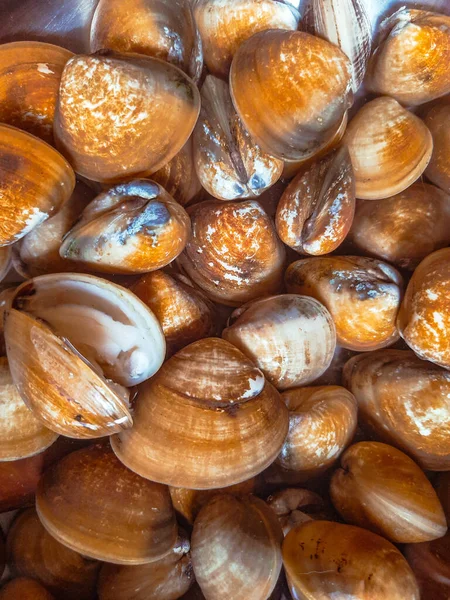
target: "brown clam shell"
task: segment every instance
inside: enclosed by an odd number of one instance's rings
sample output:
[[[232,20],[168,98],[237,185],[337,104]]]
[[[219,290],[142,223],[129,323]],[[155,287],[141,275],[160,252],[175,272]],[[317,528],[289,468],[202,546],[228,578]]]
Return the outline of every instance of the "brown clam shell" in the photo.
[[[283,530],[283,534],[286,536],[292,528],[306,521],[317,519],[319,520],[326,519],[327,510],[323,499],[316,493],[306,489],[296,488],[287,488],[274,493],[267,499],[267,503],[272,509],[278,517]]]
[[[425,172],[426,177],[432,182],[450,195],[450,104],[447,99],[438,104],[429,110],[426,115],[424,120],[432,135],[433,139],[433,153],[429,164]]]
[[[0,600],[26,600],[55,600],[54,596],[49,592],[38,582],[29,578],[17,578],[6,583],[0,590]]]

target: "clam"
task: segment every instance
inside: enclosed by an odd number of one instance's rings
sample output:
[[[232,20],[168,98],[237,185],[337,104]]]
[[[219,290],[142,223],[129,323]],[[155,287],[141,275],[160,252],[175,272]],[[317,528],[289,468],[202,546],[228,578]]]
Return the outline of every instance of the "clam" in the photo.
[[[144,477],[173,486],[197,489],[210,489],[228,486],[248,479],[257,474],[274,461],[280,450],[288,430],[288,413],[278,393],[267,381],[259,369],[236,348],[224,340],[209,338],[194,343],[181,350],[168,360],[154,377],[141,386],[135,405],[133,429],[112,438],[112,446],[117,455],[126,466]]]
[[[215,320],[215,310],[213,305],[201,290],[197,289],[187,277],[179,274],[170,275],[162,271],[156,271],[143,276],[131,287],[131,291],[139,297],[153,312],[161,325],[167,343],[167,356],[171,355],[182,348],[199,339],[208,337],[214,333],[216,327]]]
[[[359,442],[348,449],[341,458],[341,468],[334,472],[330,485],[330,493],[333,504],[346,521],[373,531],[397,543],[416,543],[436,539],[443,536],[447,530],[445,515],[436,493],[424,473],[413,460],[396,448],[379,442]]]
[[[191,542],[191,555],[195,576],[205,597],[211,600],[220,600],[224,598],[232,598],[236,600],[259,600],[269,596],[275,587],[282,567],[280,543],[282,539],[281,527],[275,514],[262,500],[251,496],[239,499],[229,495],[222,495],[215,498],[201,510],[195,521]]]
[[[410,544],[405,547],[405,556],[409,563],[417,579],[422,596],[422,598],[429,598],[435,600],[447,600],[450,593],[450,532],[440,539],[429,542]]]
[[[276,220],[277,231],[282,241],[299,253],[317,255],[326,254],[335,250],[343,241],[349,232],[355,209],[355,184],[353,168],[347,148],[343,146],[324,158],[313,163],[311,167],[296,176],[284,192],[277,207]]]
[[[73,452],[48,469],[40,480],[36,496],[36,509],[40,520],[45,528],[57,541],[84,556],[117,564],[143,564],[157,560],[170,553],[177,537],[177,527],[168,488],[140,477],[125,467],[116,457],[107,443],[101,443]]]
[[[96,596],[96,585],[98,573],[101,565],[97,562],[86,558],[61,544],[47,532],[41,523],[34,509],[27,509],[16,517],[8,532],[7,547],[9,563],[14,573],[19,576],[32,578],[38,581],[57,597],[63,597],[68,600],[93,600]]]
[[[352,88],[355,93],[359,90],[364,78],[371,51],[372,26],[363,0],[309,0],[306,11],[305,19],[307,23],[307,30],[317,36],[323,38],[336,45],[349,57],[352,67]]]
[[[160,600],[175,600],[187,592],[194,582],[194,578],[189,550],[191,544],[186,536],[181,531],[174,546],[168,555],[154,562],[143,565],[132,566],[105,564],[101,570],[98,587],[99,600]]]
[[[113,183],[159,170],[175,156],[188,140],[197,119],[200,107],[200,96],[194,83],[179,69],[158,59],[137,55],[101,54],[79,55],[69,61],[63,72],[55,120],[54,132],[57,146],[70,161],[77,173],[89,179],[105,183]]]
[[[283,161],[265,153],[254,143],[234,108],[231,99],[228,84],[219,78],[208,75],[201,89],[202,106],[200,116],[194,131],[194,157],[197,174],[202,185],[212,196],[222,200],[231,200],[258,196],[278,180],[283,170]]]
[[[351,62],[340,49],[326,41],[303,32],[293,31],[270,30],[255,34],[240,46],[233,60],[230,76],[230,87],[234,105],[247,130],[258,145],[269,154],[282,159],[298,160],[310,157],[337,134],[346,111],[352,104],[351,79]]]
[[[229,0],[225,2],[221,0],[192,0],[194,15],[202,41],[205,63],[210,73],[223,78],[227,78],[234,55],[242,43],[256,33],[265,30],[279,29],[296,30],[298,26],[300,17],[298,7],[289,2],[274,0]]]
[[[450,120],[450,104],[447,100],[443,100],[427,112],[424,120],[432,135],[434,145],[431,160],[425,172],[426,177],[433,183],[450,195],[450,128],[449,124]]]
[[[164,337],[156,317],[134,294],[121,287],[97,277],[79,274],[56,274],[41,276],[24,283],[17,290],[5,317],[5,339],[12,378],[21,396],[37,417],[53,431],[71,437],[85,438],[105,436],[131,426],[132,420],[129,410],[128,393],[122,386],[132,386],[140,383],[155,373],[163,362],[165,353]]]
[[[192,281],[204,291],[211,300],[231,306],[236,306],[261,296],[277,292],[281,287],[285,256],[284,246],[278,238],[272,222],[261,206],[254,199],[241,202],[230,202],[208,201],[193,206],[189,212],[192,225],[192,233],[184,251],[178,259],[179,265]]]
[[[332,318],[328,311],[320,302],[308,297],[290,294],[261,298],[234,311],[230,320],[230,326],[223,331],[222,337],[237,347],[262,370],[266,378],[278,389],[286,389],[312,382],[324,372],[331,363],[336,343],[335,330]]]
[[[390,349],[356,356],[348,361],[344,369],[344,384],[356,396],[361,423],[373,434],[409,454],[422,468],[430,470],[450,470],[450,373],[437,365],[422,360],[409,351]]]
[[[355,216],[349,238],[362,252],[387,261],[401,268],[414,269],[422,259],[435,250],[450,244],[450,196],[435,186],[421,182],[414,184],[399,194],[382,200],[359,200],[356,205]]]
[[[351,442],[355,434],[357,422],[357,403],[352,393],[340,386],[319,386],[298,388],[283,392],[282,397],[289,411],[289,432],[277,460],[282,467],[289,470],[306,472],[312,475],[322,472],[336,462],[339,456]]]
[[[6,583],[0,590],[0,600],[26,600],[55,600],[54,596],[49,592],[38,582],[29,578],[17,578]]]
[[[0,357],[0,427],[2,434],[0,441],[0,461],[9,460],[17,460],[37,454],[48,447],[57,439],[58,435],[44,426],[34,415],[25,404],[13,383],[7,357]]]
[[[288,292],[308,295],[317,299],[331,312],[336,328],[337,343],[344,348],[360,351],[374,350],[393,344],[399,337],[396,325],[396,319],[400,306],[403,283],[401,275],[391,265],[374,259],[352,256],[331,256],[310,258],[297,261],[290,265],[285,276]]]
[[[326,507],[322,498],[316,493],[306,489],[296,488],[287,488],[273,494],[267,499],[267,503],[272,509],[278,517],[285,537],[291,529],[301,523],[315,519],[321,520],[326,518]]]
[[[150,180],[138,179],[116,185],[98,196],[85,208],[80,218],[75,225],[65,236],[60,248],[60,257],[85,264],[96,271],[114,273],[141,273],[156,270],[165,266],[177,257],[185,247],[190,231],[190,220],[184,209],[158,184]]]
[[[409,283],[399,312],[397,325],[401,336],[415,353],[420,357],[435,363],[446,368],[450,368],[450,341],[447,335],[447,331],[450,324],[450,299],[449,295],[450,285],[450,268],[449,264],[450,248],[444,248],[429,255],[422,261],[416,269]]]
[[[423,173],[429,162],[432,154],[433,142],[430,131],[418,117],[405,109],[394,98],[382,97],[371,101],[362,107],[350,122],[343,140],[348,147],[356,178],[356,197],[361,199],[376,200],[390,197],[403,191],[416,181]]]
[[[2,183],[0,194],[0,246],[12,245],[61,208],[69,198],[75,186],[75,177],[72,169],[66,160],[53,148],[41,140],[30,134],[8,125],[0,124],[0,179]]]
[[[420,596],[416,580],[408,564],[398,549],[384,538],[362,528],[324,521],[308,521],[292,529],[285,538],[282,548],[283,562],[292,596],[298,599],[327,598],[369,600],[419,600]]]
[[[190,0],[100,0],[96,8],[91,25],[90,38],[90,46],[91,52],[107,49],[119,52],[137,53],[154,57],[168,62],[181,69],[196,81],[201,77],[203,62],[201,42],[192,12]]]
[[[40,478],[45,468],[45,451],[41,453],[27,458],[14,461],[0,462],[0,513],[16,510],[24,507],[33,505],[34,501],[34,495]]]
[[[12,257],[12,250],[10,246],[4,246],[0,248],[0,282],[5,278],[8,273],[10,269]]]
[[[62,71],[66,63],[73,55],[69,50],[58,46],[41,42],[21,41],[0,45],[0,122],[15,126],[32,134],[51,144],[53,143],[53,122]]]
[[[447,518],[447,522],[450,522],[450,471],[445,471],[447,472],[440,473],[436,482],[436,489],[440,500]]]
[[[405,105],[419,105],[450,93],[450,77],[448,66],[450,59],[450,17],[437,13],[403,7],[384,22],[382,38],[372,57],[369,65],[367,81],[369,89],[377,94],[387,94]]]

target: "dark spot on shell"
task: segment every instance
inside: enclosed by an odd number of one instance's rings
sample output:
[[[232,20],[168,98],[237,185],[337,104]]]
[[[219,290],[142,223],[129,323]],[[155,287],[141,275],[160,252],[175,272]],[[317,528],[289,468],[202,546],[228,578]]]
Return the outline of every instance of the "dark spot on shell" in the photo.
[[[83,418],[81,414],[77,414],[75,417],[75,420],[78,422],[82,422],[83,420]]]
[[[16,154],[6,152],[2,152],[0,155],[0,170],[6,171],[10,173],[14,173],[20,168],[24,161],[24,159]]]

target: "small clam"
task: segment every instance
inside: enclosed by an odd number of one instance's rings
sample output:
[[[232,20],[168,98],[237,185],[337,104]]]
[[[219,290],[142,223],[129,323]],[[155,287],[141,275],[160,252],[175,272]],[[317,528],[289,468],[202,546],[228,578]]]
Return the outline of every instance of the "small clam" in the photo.
[[[38,582],[29,578],[17,578],[6,583],[0,590],[0,600],[55,600],[54,596],[49,592]]]
[[[297,599],[369,600],[419,600],[420,596],[415,578],[408,564],[398,549],[384,538],[362,528],[324,521],[308,521],[292,529],[285,538],[282,548],[283,562],[292,596]]]
[[[185,247],[190,231],[190,220],[184,209],[158,184],[150,180],[137,179],[113,187],[96,197],[84,210],[79,220],[64,238],[60,250],[60,257],[85,264],[95,271],[115,273],[141,273],[159,269],[167,265],[179,255]]]
[[[396,325],[396,319],[400,306],[403,284],[401,275],[390,265],[374,259],[352,256],[331,256],[310,258],[297,261],[291,264],[286,273],[286,284],[289,292],[312,296],[325,305],[332,315],[336,327],[337,343],[344,348],[360,351],[374,350],[393,344],[399,337]]]
[[[234,600],[259,600],[269,597],[275,586],[281,571],[282,565],[280,544],[283,536],[281,527],[275,514],[262,500],[251,496],[239,499],[229,495],[222,495],[215,498],[201,510],[195,521],[191,542],[191,555],[195,576],[205,597],[211,600],[230,598]]]
[[[403,7],[389,18],[384,24],[384,34],[370,61],[367,80],[369,89],[377,94],[389,95],[405,105],[419,105],[450,93],[450,75],[448,67],[450,59],[450,17],[444,15],[423,10],[417,10]]]
[[[164,338],[156,317],[134,294],[117,285],[93,276],[77,274],[43,275],[27,282],[18,288],[5,317],[5,340],[12,377],[22,397],[38,418],[52,430],[70,437],[100,437],[132,425],[128,402],[128,394],[122,386],[133,386],[145,380],[156,372],[164,360],[165,350]]]
[[[277,292],[281,288],[285,256],[285,250],[277,235],[272,221],[258,203],[252,199],[242,202],[230,202],[208,201],[193,206],[189,212],[192,224],[192,235],[178,261],[180,266],[192,280],[198,286],[214,301],[231,306],[236,306],[261,296]]]
[[[150,308],[157,318],[162,328],[167,343],[167,356],[171,355],[185,346],[199,339],[213,335],[216,328],[215,319],[216,315],[214,307],[202,291],[194,287],[192,283],[188,278],[178,274],[170,275],[162,271],[156,271],[143,276],[130,289],[135,294]]]
[[[0,179],[2,183],[0,193],[0,246],[10,245],[20,239],[58,210],[69,198],[75,186],[75,177],[72,169],[66,160],[54,149],[46,143],[30,134],[8,125],[0,124]]]
[[[268,380],[279,389],[286,389],[312,382],[326,370],[331,362],[336,344],[335,329],[332,318],[327,309],[315,299],[293,294],[286,294],[260,299],[243,306],[232,314],[230,326],[223,331],[222,337],[237,347],[261,369]]]
[[[405,109],[394,98],[382,97],[371,101],[362,107],[350,122],[343,140],[348,147],[356,178],[356,198],[374,200],[386,198],[402,192],[420,177],[429,163],[432,154],[433,142],[430,131],[418,117]]]
[[[277,231],[282,241],[299,253],[317,255],[326,254],[335,250],[345,239],[352,223],[355,209],[355,183],[353,169],[347,148],[342,146],[297,175],[284,192],[277,207],[276,220]]]
[[[234,105],[249,133],[265,152],[282,159],[297,160],[307,158],[317,152],[327,142],[336,135],[346,111],[352,104],[350,61],[340,49],[326,41],[302,32],[271,30],[256,34],[242,44],[233,59],[230,76],[230,87]]]
[[[123,466],[106,443],[101,443],[73,452],[48,469],[40,480],[36,496],[36,508],[39,518],[46,529],[57,541],[84,556],[117,564],[143,564],[157,560],[170,553],[177,536],[177,527],[168,488],[142,478]]]
[[[57,146],[70,161],[77,173],[95,181],[111,183],[157,171],[173,158],[184,145],[192,132],[200,110],[200,96],[194,83],[179,69],[158,59],[137,55],[109,54],[78,55],[67,63],[62,76],[54,129]]]
[[[413,270],[420,261],[434,251],[450,244],[450,196],[435,186],[423,183],[416,183],[401,193],[389,198],[378,200],[359,200],[356,204],[355,216],[349,238],[364,253],[386,260],[399,267]]]
[[[32,134],[51,144],[53,143],[53,122],[62,71],[66,63],[73,55],[69,50],[58,46],[41,42],[22,41],[0,45],[0,122],[15,126]]]
[[[420,357],[435,363],[446,368],[450,368],[450,339],[447,334],[450,324],[450,248],[444,248],[429,255],[418,265],[409,283],[399,312],[397,324],[401,336],[415,353]]]
[[[181,350],[167,361],[154,377],[141,386],[135,403],[134,428],[112,438],[113,449],[126,466],[144,477],[173,486],[197,489],[211,489],[232,485],[253,477],[274,461],[282,446],[288,429],[288,414],[279,394],[265,379],[261,371],[236,348],[222,339],[208,338],[194,343]]]
[[[421,593],[422,599],[443,600],[447,600],[450,596],[450,531],[444,537],[430,542],[416,543],[407,545],[404,550],[405,556],[417,579]]]
[[[434,145],[431,160],[425,172],[425,174],[428,179],[447,193],[450,194],[450,104],[447,99],[438,104],[429,110],[426,115],[424,120],[432,135]]]
[[[360,442],[350,447],[342,456],[341,461],[342,468],[335,471],[330,484],[330,493],[333,504],[346,521],[373,531],[397,543],[414,543],[432,540],[443,536],[448,531],[443,509],[434,490],[426,476],[417,464],[405,454],[393,447],[379,442]]]
[[[300,19],[299,8],[291,3],[280,0],[221,0],[192,0],[194,15],[201,36],[206,66],[212,74],[227,79],[233,57],[241,44],[255,33],[270,29],[279,29],[296,30]]]
[[[258,196],[278,180],[283,170],[283,161],[265,154],[253,141],[233,107],[228,84],[218,78],[208,75],[201,89],[202,106],[199,119],[194,131],[194,157],[197,174],[202,185],[212,196],[222,200],[231,200]]]
[[[285,537],[292,528],[306,521],[317,519],[319,520],[326,519],[326,508],[325,503],[319,495],[307,489],[295,488],[287,488],[273,494],[267,499],[267,503],[272,509],[278,517],[283,530]]]
[[[137,53],[154,57],[169,62],[187,73],[194,81],[198,81],[202,73],[203,61],[201,43],[192,12],[190,0],[100,0],[95,11],[91,25],[90,40],[91,52],[107,49],[119,52]]]
[[[41,523],[34,509],[28,509],[17,516],[8,532],[7,547],[9,563],[14,573],[19,576],[32,578],[38,581],[57,597],[63,597],[67,600],[93,600],[96,596],[96,584],[100,563],[83,557],[79,554],[61,544],[47,532]]]

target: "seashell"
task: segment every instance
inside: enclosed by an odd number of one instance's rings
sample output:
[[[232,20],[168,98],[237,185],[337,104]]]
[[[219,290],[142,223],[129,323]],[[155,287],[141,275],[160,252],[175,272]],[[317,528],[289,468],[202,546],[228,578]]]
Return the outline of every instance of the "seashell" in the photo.
[[[282,547],[283,561],[292,598],[354,598],[360,600],[372,600],[386,598],[390,600],[419,600],[420,596],[416,581],[408,564],[398,549],[385,539],[369,531],[358,527],[325,521],[308,521],[292,529],[285,539]]]
[[[348,147],[356,179],[356,197],[368,200],[376,200],[390,197],[403,191],[416,181],[423,173],[431,158],[433,143],[430,131],[420,119],[405,109],[394,98],[382,97],[371,101],[362,107],[350,122],[343,140]]]
[[[447,600],[450,593],[450,533],[447,533],[443,538],[429,542],[425,542],[417,544],[408,544],[405,548],[405,556],[417,579],[421,593],[421,598],[429,598],[435,600]]]
[[[21,41],[0,45],[0,122],[11,125],[28,132],[42,139],[48,143],[53,145],[53,122],[62,71],[66,63],[74,54],[68,50],[58,46],[41,42]]]
[[[36,508],[40,521],[48,532],[59,542],[84,556],[117,564],[143,564],[157,560],[170,553],[177,536],[177,527],[168,488],[140,477],[122,465],[107,444],[95,444],[70,454],[46,471],[40,481],[36,496]]]
[[[438,186],[448,194],[450,194],[450,128],[449,124],[450,116],[450,103],[444,100],[432,108],[426,115],[424,120],[432,135],[434,148],[430,163],[425,171],[426,177],[433,183]]]
[[[221,0],[193,0],[192,3],[194,15],[202,41],[205,64],[211,74],[227,79],[233,57],[243,42],[258,32],[276,29],[297,30],[300,18],[299,7],[291,2],[280,0],[229,0],[225,3]]]
[[[172,551],[166,556],[154,562],[143,565],[131,566],[105,564],[101,570],[98,589],[99,593],[99,600],[146,600],[173,600],[180,597],[189,590],[194,581],[190,556],[190,542],[184,534],[180,533]]]
[[[10,246],[4,246],[0,248],[0,283],[6,277],[10,269],[11,265],[12,254]]]
[[[326,41],[302,32],[272,30],[256,34],[241,45],[233,60],[230,75],[230,87],[234,105],[247,130],[262,150],[275,157],[291,160],[305,159],[313,155],[335,136],[345,114],[352,102],[350,61],[340,49]]]
[[[304,522],[316,519],[321,520],[326,519],[326,508],[323,499],[317,494],[307,489],[291,488],[287,488],[273,494],[267,499],[267,503],[278,517],[283,530],[284,537],[286,536],[292,528]]]
[[[91,52],[107,49],[119,52],[136,53],[151,56],[168,62],[182,70],[195,81],[199,80],[202,72],[203,60],[201,42],[193,16],[190,0],[100,0],[95,11],[91,25],[90,40]]]
[[[111,438],[113,449],[126,466],[144,477],[173,486],[197,489],[212,489],[232,485],[253,477],[274,461],[280,450],[288,430],[287,410],[278,393],[264,378],[261,372],[235,347],[222,339],[208,338],[193,343],[180,351],[167,361],[156,375],[141,387],[135,405],[133,430]]]
[[[28,577],[36,580],[44,586],[57,597],[63,597],[68,600],[94,600],[96,596],[96,585],[98,573],[101,565],[97,562],[83,557],[79,554],[61,544],[46,531],[40,521],[34,509],[28,509],[17,516],[9,530],[7,540],[7,548],[10,564],[16,576]]]
[[[450,373],[442,368],[420,359],[408,351],[390,349],[356,356],[348,361],[344,369],[344,385],[356,396],[361,423],[378,438],[399,448],[411,456],[423,469],[434,470],[446,470],[450,468]]]
[[[444,248],[429,255],[418,265],[409,283],[398,315],[397,326],[400,334],[407,344],[419,357],[437,364],[445,368],[450,368],[450,341],[447,335],[447,331],[450,326],[449,298],[450,284],[450,270],[449,266],[450,248]]]
[[[77,274],[57,274],[42,276],[26,282],[17,289],[12,305],[5,315],[5,337],[12,378],[26,404],[43,423],[57,433],[77,438],[101,437],[131,426],[132,420],[129,410],[128,393],[122,386],[131,386],[140,383],[155,373],[164,361],[165,344],[163,335],[156,317],[134,294],[112,283],[93,276]]]
[[[419,105],[450,93],[450,75],[448,69],[450,58],[450,17],[440,14],[423,10],[417,10],[403,7],[384,22],[384,34],[370,61],[367,78],[367,84],[370,91],[380,95],[388,95],[405,105]]]
[[[230,326],[223,331],[222,337],[237,347],[262,370],[267,379],[278,389],[287,389],[312,382],[326,370],[331,362],[335,347],[335,328],[331,316],[322,304],[311,298],[290,294],[285,294],[261,299],[248,304],[237,310],[232,314]]]
[[[350,447],[342,456],[341,463],[342,468],[335,471],[330,482],[330,496],[335,507],[346,521],[378,533],[396,543],[415,543],[432,540],[443,536],[447,530],[445,515],[437,496],[426,476],[415,462],[396,448],[379,442],[360,442]]]
[[[120,182],[125,179],[144,175],[159,170],[181,150],[192,132],[200,110],[200,96],[194,83],[181,71],[172,65],[151,57],[112,54],[80,55],[68,61],[63,73],[55,119],[54,134],[58,148],[70,161],[77,173],[87,178],[104,183]]]
[[[276,514],[261,500],[251,496],[239,499],[229,495],[224,495],[216,497],[201,510],[195,521],[191,543],[191,555],[195,576],[205,597],[211,600],[218,600],[222,598],[232,598],[236,600],[258,600],[268,597],[274,589],[281,571],[282,563],[280,546],[283,535]]]
[[[26,600],[55,600],[54,596],[51,594],[38,582],[28,578],[17,578],[6,583],[0,590],[0,600]]]
[[[319,473],[334,464],[340,455],[351,442],[355,434],[357,423],[357,403],[352,393],[340,386],[321,386],[298,388],[283,392],[282,397],[289,411],[289,432],[284,443],[277,461],[282,467],[289,470],[306,472],[312,475]]]
[[[6,357],[0,357],[0,426],[2,433],[0,441],[0,461],[11,460],[17,460],[37,454],[48,447],[57,439],[58,435],[45,427],[41,423],[27,407],[14,386]]]
[[[215,318],[215,308],[202,291],[194,287],[192,283],[188,278],[178,274],[170,275],[162,271],[156,271],[143,276],[129,289],[149,307],[158,319],[165,337],[167,346],[167,356],[170,356],[185,346],[199,339],[211,336],[216,329]]]
[[[192,281],[204,291],[211,300],[230,306],[236,306],[260,296],[278,292],[281,287],[285,256],[284,246],[278,239],[272,221],[256,201],[249,200],[242,202],[227,202],[209,201],[194,205],[189,212],[192,225],[192,234],[184,251],[178,259],[178,263]]]
[[[360,351],[369,351],[392,345],[398,338],[396,320],[401,300],[403,283],[401,275],[390,265],[374,259],[352,256],[331,256],[310,258],[297,261],[290,265],[285,276],[288,292],[303,294],[314,297],[329,310],[336,326],[337,343],[344,348]]]
[[[228,84],[218,78],[208,75],[201,89],[202,109],[194,131],[194,157],[197,174],[202,186],[213,196],[222,200],[231,200],[258,196],[278,180],[283,170],[283,161],[265,154],[253,141],[233,107]]]
[[[435,250],[450,244],[450,196],[435,186],[420,182],[414,184],[399,194],[383,200],[359,200],[356,205],[355,216],[349,238],[362,252],[390,262],[398,267],[413,270],[423,258]]]
[[[356,354],[355,352],[345,349],[338,345],[336,347],[332,361],[329,367],[319,378],[314,381],[314,385],[317,386],[342,385],[342,373],[344,366],[348,360]]]
[[[370,56],[372,36],[372,29],[370,19],[363,1],[359,0],[310,0],[306,15],[308,31],[317,36],[323,38],[336,45],[347,55],[351,62],[352,68],[352,87],[354,94],[358,91],[363,81]]]
[[[180,204],[184,206],[201,196],[203,189],[197,176],[195,168],[193,153],[193,137],[191,136],[180,151],[166,164],[160,169],[152,174],[152,180],[158,183]]]
[[[13,267],[25,278],[34,277],[45,274],[81,270],[82,266],[61,258],[59,251],[63,238],[76,222],[83,210],[94,197],[93,192],[83,183],[77,182],[73,193],[57,213],[39,225],[13,246]]]
[[[302,171],[295,177],[281,197],[276,214],[276,229],[282,241],[299,253],[317,255],[333,252],[344,240],[350,229],[355,209],[355,183],[353,170],[347,147],[342,147],[316,162],[304,172]]]
[[[79,220],[64,238],[60,250],[60,257],[83,263],[97,271],[111,273],[141,273],[155,270],[164,267],[177,257],[185,247],[190,231],[190,220],[183,208],[158,184],[150,180],[136,179],[113,187],[96,197],[84,210]]]
[[[10,245],[20,239],[58,210],[69,198],[74,188],[75,182],[74,174],[69,164],[56,150],[38,138],[9,125],[0,124],[0,179],[2,183],[0,194],[0,213],[2,217],[0,225],[0,246]]]
[[[447,471],[439,474],[435,486],[440,500],[447,518],[447,522],[450,522],[450,473]]]

